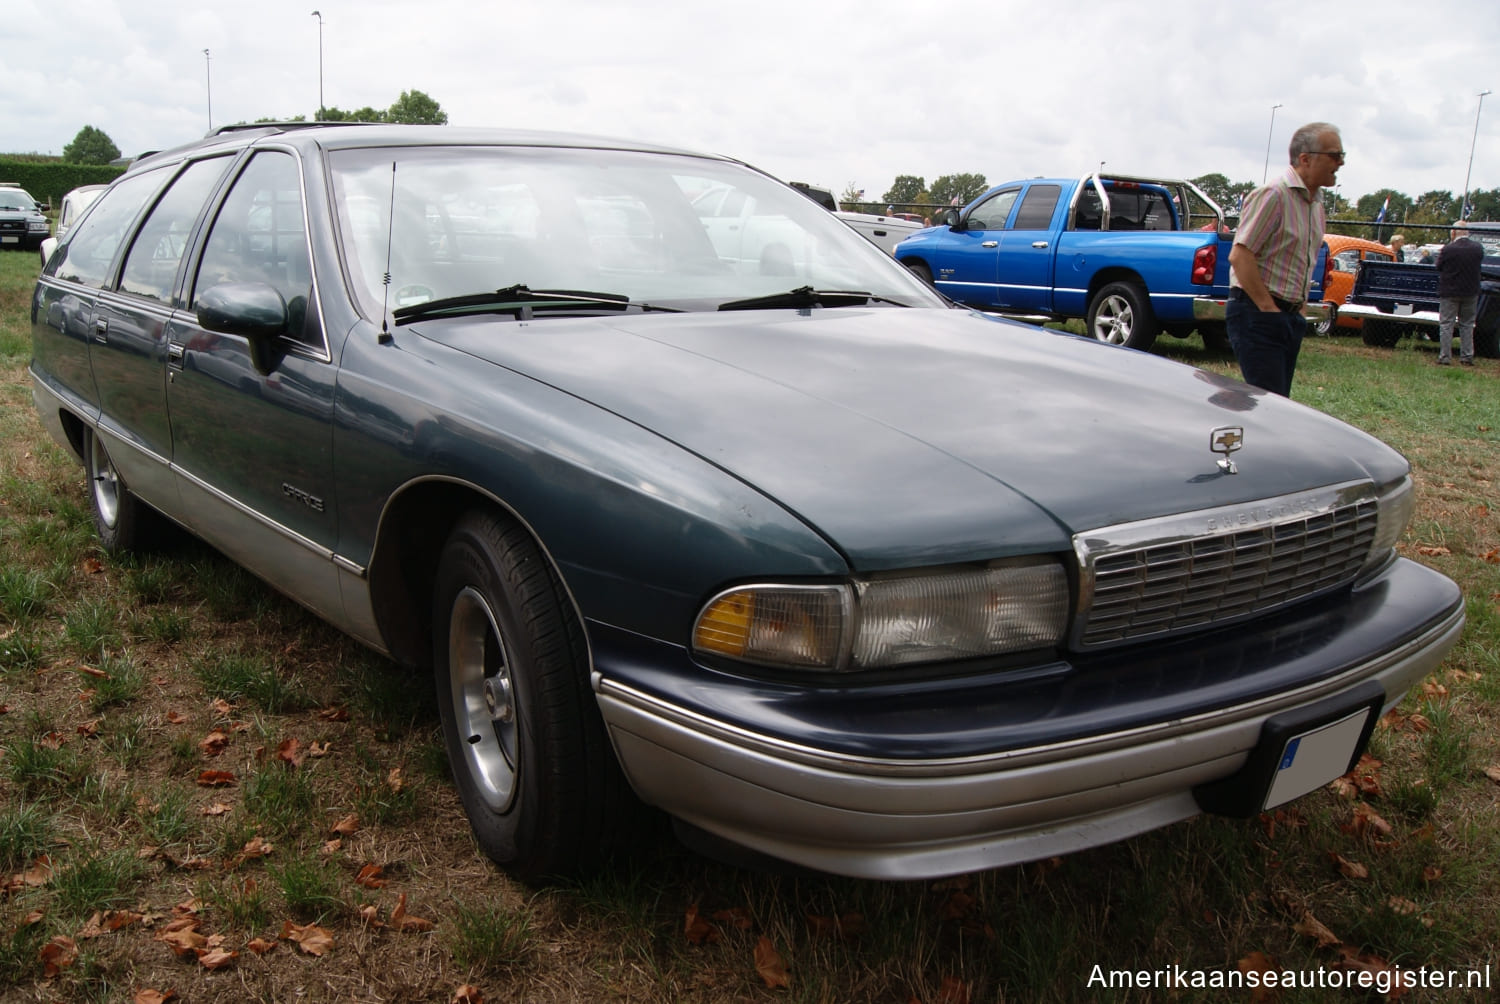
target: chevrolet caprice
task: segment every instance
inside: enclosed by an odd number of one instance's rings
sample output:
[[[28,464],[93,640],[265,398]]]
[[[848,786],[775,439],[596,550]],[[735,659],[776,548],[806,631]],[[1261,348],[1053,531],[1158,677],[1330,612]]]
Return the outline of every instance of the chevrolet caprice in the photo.
[[[1460,593],[1450,580],[1394,553],[1414,506],[1409,463],[1378,440],[1302,405],[1172,361],[960,310],[797,191],[732,159],[610,139],[444,127],[325,126],[236,128],[141,160],[109,188],[48,261],[32,300],[34,403],[48,431],[82,463],[101,544],[108,552],[145,546],[164,519],[186,528],[366,645],[433,678],[455,783],[482,851],[523,877],[563,874],[595,861],[639,801],[666,812],[691,845],[849,875],[901,879],[967,872],[1098,845],[1209,811],[1245,816],[1309,793],[1351,768],[1380,714],[1442,660],[1464,625]],[[700,212],[706,191],[743,201],[754,232],[715,230]]]

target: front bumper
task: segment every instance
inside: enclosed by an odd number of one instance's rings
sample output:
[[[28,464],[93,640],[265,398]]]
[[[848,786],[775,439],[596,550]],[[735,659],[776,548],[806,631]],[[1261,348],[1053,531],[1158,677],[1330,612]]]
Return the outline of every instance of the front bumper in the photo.
[[[1463,630],[1462,598],[1454,584],[1437,573],[1403,559],[1361,589],[1259,622],[1093,660],[904,685],[800,687],[765,684],[691,667],[680,650],[605,629],[593,630],[596,693],[620,762],[640,797],[701,830],[769,856],[824,871],[867,878],[918,879],[998,867],[1112,842],[1201,812],[1192,790],[1237,773],[1256,748],[1266,721],[1378,683],[1387,709],[1444,658]]]
[[[1438,311],[1416,310],[1412,304],[1398,305],[1393,312],[1383,312],[1377,307],[1369,305],[1348,303],[1339,308],[1339,317],[1344,318],[1357,318],[1363,321],[1374,319],[1426,327],[1437,327],[1441,324]]]

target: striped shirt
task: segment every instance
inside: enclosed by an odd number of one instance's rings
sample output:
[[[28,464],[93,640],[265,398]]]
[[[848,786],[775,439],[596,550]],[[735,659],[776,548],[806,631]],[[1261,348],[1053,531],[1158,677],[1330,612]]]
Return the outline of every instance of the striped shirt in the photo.
[[[1289,167],[1281,178],[1252,192],[1245,198],[1234,243],[1245,246],[1255,255],[1262,278],[1272,296],[1294,303],[1301,303],[1307,300],[1318,251],[1326,228],[1326,214],[1321,198],[1309,191],[1296,171]],[[1231,275],[1231,286],[1239,286],[1238,278]]]

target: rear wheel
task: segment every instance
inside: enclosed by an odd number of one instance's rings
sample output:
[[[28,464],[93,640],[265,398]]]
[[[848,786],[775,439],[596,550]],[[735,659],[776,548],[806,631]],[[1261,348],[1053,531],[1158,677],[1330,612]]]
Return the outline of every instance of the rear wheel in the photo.
[[[103,549],[111,554],[146,549],[156,541],[160,525],[156,512],[132,494],[119,474],[96,432],[85,429],[83,449],[89,487],[89,495],[95,526]]]
[[[1087,333],[1097,340],[1144,351],[1150,348],[1160,328],[1145,291],[1136,283],[1127,281],[1108,284],[1095,295],[1089,306],[1086,321]]]
[[[434,672],[445,743],[455,783],[480,849],[497,863],[528,881],[573,872],[600,857],[608,827],[617,826],[625,784],[611,753],[588,679],[588,661],[582,629],[567,603],[557,575],[530,537],[518,526],[486,511],[473,511],[460,520],[443,547],[435,582],[433,617]]]
[[[1362,339],[1365,344],[1373,347],[1390,348],[1396,345],[1402,333],[1402,326],[1396,322],[1382,319],[1368,318],[1362,323]]]

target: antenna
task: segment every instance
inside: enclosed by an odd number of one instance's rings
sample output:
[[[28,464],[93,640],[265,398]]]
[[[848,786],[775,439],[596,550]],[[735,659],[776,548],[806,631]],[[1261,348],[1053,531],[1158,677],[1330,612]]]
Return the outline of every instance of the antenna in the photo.
[[[378,344],[388,344],[393,340],[388,325],[389,315],[388,307],[389,291],[392,277],[391,267],[394,221],[394,203],[396,163],[393,160],[389,204],[387,253],[386,266],[383,276],[382,328],[378,338]]]

